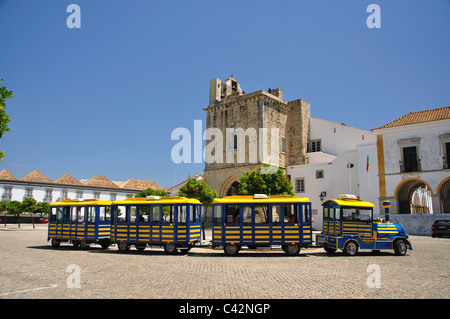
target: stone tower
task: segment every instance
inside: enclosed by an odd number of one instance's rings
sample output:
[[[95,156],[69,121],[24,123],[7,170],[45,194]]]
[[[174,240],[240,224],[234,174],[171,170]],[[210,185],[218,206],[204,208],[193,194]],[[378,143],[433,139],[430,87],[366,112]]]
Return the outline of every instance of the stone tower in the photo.
[[[210,88],[209,105],[206,109],[206,133],[210,132],[206,141],[206,154],[210,154],[209,161],[207,156],[204,173],[206,183],[212,188],[216,189],[221,197],[232,194],[236,194],[239,179],[242,175],[242,171],[250,171],[265,163],[285,169],[289,165],[307,164],[307,156],[306,156],[309,133],[310,111],[310,104],[302,99],[286,102],[283,98],[281,89],[262,90],[246,94],[234,78],[230,77],[223,81],[216,79],[210,80]]]

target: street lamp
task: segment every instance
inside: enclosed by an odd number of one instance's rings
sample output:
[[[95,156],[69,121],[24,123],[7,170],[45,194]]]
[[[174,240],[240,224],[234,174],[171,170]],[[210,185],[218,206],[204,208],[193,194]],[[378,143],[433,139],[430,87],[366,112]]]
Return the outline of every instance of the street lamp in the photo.
[[[326,191],[322,191],[319,196],[319,197],[322,202],[325,196],[326,198]]]

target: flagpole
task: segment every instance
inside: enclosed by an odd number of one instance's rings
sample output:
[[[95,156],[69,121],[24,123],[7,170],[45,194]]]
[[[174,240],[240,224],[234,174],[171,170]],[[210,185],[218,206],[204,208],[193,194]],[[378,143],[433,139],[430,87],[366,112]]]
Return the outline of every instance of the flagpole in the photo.
[[[368,173],[369,190],[370,192],[371,188],[370,175],[369,155],[369,153],[367,153],[367,164],[366,169]]]

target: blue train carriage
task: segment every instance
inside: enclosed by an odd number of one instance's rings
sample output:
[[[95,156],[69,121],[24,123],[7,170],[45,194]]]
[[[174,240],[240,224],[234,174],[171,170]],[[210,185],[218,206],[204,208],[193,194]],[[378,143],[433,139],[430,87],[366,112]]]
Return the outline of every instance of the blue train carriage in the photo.
[[[118,245],[118,249],[123,252],[128,251],[133,244],[137,250],[142,251],[148,246],[163,246],[166,253],[173,254],[179,250],[186,253],[197,243],[201,242],[201,227],[202,207],[200,202],[196,199],[180,197],[170,197],[148,196],[145,198],[131,198],[121,201],[115,201],[113,205],[113,222],[111,236],[111,240]]]
[[[230,256],[237,255],[243,245],[251,249],[259,247],[269,247],[273,245],[280,245],[285,253],[289,255],[298,255],[302,246],[312,245],[311,204],[309,198],[301,198],[294,196],[268,196],[264,194],[256,194],[252,196],[230,196],[215,199],[212,205],[213,209],[213,227],[212,248],[222,247],[226,255]]]
[[[360,249],[372,250],[373,253],[378,253],[382,250],[394,250],[395,254],[401,256],[406,254],[408,248],[412,250],[412,246],[408,239],[408,236],[401,225],[389,222],[389,211],[390,203],[387,201],[383,203],[386,218],[384,222],[379,218],[373,220],[373,208],[375,207],[372,203],[359,200],[356,196],[345,194],[339,195],[337,199],[328,200],[322,204],[323,208],[323,231],[316,236],[316,243],[323,246],[327,253],[332,254],[338,249],[342,249],[345,255],[352,256],[356,255]]]
[[[70,242],[76,247],[81,246],[82,249],[86,249],[92,244],[100,244],[104,250],[111,244],[110,238],[111,222],[111,203],[113,202],[99,199],[68,199],[60,202],[55,202],[50,204],[50,213],[48,229],[48,239],[54,248],[59,247],[62,242]]]

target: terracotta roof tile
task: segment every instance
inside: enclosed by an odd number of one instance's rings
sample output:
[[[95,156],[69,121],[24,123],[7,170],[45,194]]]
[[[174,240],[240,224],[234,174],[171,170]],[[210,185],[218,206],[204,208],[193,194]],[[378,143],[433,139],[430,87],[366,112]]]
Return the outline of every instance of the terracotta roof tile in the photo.
[[[450,119],[450,106],[434,109],[415,112],[412,112],[397,119],[380,127],[373,129],[374,130],[401,126],[422,123],[436,121],[441,120]]]
[[[42,183],[53,183],[51,180],[37,170],[33,170],[33,171],[21,179],[23,181],[35,182]]]
[[[149,180],[136,179],[130,178],[132,179],[129,179],[121,185],[121,188],[128,189],[140,190],[144,190],[148,188],[151,188],[157,190],[162,190],[164,189],[160,185],[153,181]]]
[[[67,173],[65,174],[54,181],[54,183],[63,184],[81,185],[83,184]]]
[[[16,177],[5,168],[1,171],[0,172],[0,179],[9,180],[19,180]]]
[[[98,187],[115,188],[119,188],[118,185],[117,185],[107,178],[104,176],[96,175],[82,184],[85,184],[83,185]]]

